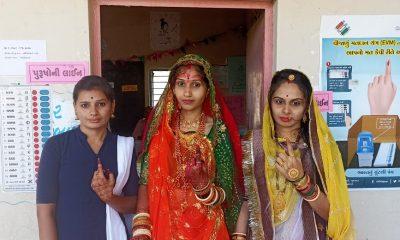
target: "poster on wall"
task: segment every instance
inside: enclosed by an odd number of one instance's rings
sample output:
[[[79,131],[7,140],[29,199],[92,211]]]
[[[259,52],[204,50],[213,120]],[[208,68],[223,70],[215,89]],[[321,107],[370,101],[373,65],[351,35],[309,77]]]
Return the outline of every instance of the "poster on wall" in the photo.
[[[42,40],[0,40],[0,75],[10,76],[13,75],[21,76],[25,75],[26,69],[26,62],[46,61],[46,41]]]
[[[76,118],[74,109],[72,96],[74,85],[71,84],[67,85],[51,85],[52,101],[52,110],[53,116],[52,114],[53,135],[57,135],[65,132],[74,128],[79,125],[79,121]]]
[[[2,190],[8,192],[23,192],[36,190],[36,182],[40,160],[40,156],[44,144],[51,136],[63,133],[77,126],[79,123],[75,118],[72,102],[72,93],[73,85],[67,85],[44,86],[33,85],[31,86],[4,86],[0,87],[0,96],[1,102],[0,106],[1,142],[1,162]]]
[[[333,92],[333,106],[331,110],[323,114],[342,154],[349,189],[362,189],[371,188],[384,189],[400,187],[400,98],[398,89],[400,85],[400,15],[370,16],[364,15],[356,16],[323,16],[321,23],[321,68],[320,85],[322,90]]]
[[[180,14],[175,12],[151,12],[150,17],[150,45],[153,50],[159,51],[178,48],[180,45]]]

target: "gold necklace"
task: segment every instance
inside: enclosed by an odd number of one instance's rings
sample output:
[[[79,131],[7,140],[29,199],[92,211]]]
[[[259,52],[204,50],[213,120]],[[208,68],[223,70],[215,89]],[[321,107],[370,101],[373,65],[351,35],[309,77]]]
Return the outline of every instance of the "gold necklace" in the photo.
[[[192,121],[188,120],[180,119],[180,129],[183,130],[197,130],[200,124],[200,121],[202,117],[202,113],[197,119],[197,120]]]
[[[301,133],[300,129],[297,129],[292,131],[288,134],[290,135],[285,137],[279,135],[277,131],[277,139],[278,143],[283,142],[289,141],[291,143],[297,143],[300,139]]]
[[[175,122],[175,143],[174,158],[176,158],[177,164],[177,170],[176,177],[172,180],[175,186],[184,187],[182,188],[186,188],[190,185],[185,181],[185,171],[187,164],[193,158],[194,154],[199,146],[199,142],[200,142],[204,135],[205,129],[206,116],[203,112],[200,116],[198,127],[195,131],[191,133],[187,133],[181,132],[182,127],[180,126],[182,121],[181,120],[181,116],[179,112],[178,118],[179,120]]]

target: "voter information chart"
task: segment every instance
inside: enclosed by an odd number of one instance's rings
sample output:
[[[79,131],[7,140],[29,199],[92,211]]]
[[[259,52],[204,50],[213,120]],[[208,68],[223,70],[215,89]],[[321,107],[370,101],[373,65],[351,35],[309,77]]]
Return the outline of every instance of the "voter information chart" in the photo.
[[[35,191],[37,174],[41,150],[45,141],[51,136],[50,105],[50,92],[47,86],[40,87],[32,86],[8,86],[0,88],[0,96],[1,100],[0,111],[1,115],[0,119],[1,123],[1,149],[2,191]]]

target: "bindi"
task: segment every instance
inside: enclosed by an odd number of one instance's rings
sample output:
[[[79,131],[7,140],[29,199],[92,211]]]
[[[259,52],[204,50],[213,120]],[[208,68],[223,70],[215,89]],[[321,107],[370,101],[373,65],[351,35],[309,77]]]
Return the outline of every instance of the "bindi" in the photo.
[[[89,97],[92,99],[93,99],[93,97]]]

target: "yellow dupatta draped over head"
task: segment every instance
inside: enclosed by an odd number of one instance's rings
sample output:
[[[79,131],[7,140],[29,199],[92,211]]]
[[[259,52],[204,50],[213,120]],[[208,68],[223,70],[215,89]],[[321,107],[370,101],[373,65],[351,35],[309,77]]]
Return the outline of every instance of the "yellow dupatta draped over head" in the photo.
[[[308,125],[309,142],[307,144],[311,147],[312,157],[322,183],[323,190],[327,196],[330,206],[327,231],[327,235],[334,239],[355,239],[355,235],[352,222],[352,214],[341,154],[335,141],[322,115],[316,102],[311,94],[311,99],[308,110],[308,114],[309,118]],[[284,197],[285,205],[284,209],[277,209],[280,205],[278,201],[282,201],[282,196],[277,196],[276,185],[282,178],[275,168],[276,154],[280,148],[277,144],[275,137],[274,121],[270,112],[270,106],[267,101],[264,112],[262,133],[263,137],[263,148],[265,156],[265,176],[272,209],[271,214],[272,221],[275,227],[287,220],[292,213],[296,202],[299,196],[290,182],[285,183],[285,192]]]

